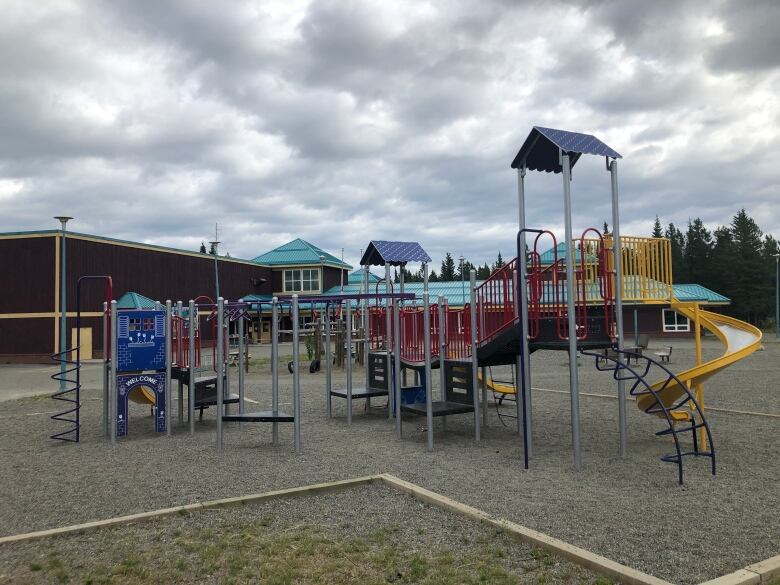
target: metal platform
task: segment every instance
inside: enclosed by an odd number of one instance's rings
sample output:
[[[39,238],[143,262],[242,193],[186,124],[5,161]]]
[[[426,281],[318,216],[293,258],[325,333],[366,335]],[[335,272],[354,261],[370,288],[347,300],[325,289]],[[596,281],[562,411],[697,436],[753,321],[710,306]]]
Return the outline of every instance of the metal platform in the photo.
[[[388,396],[388,390],[380,389],[353,388],[351,395],[352,399],[362,399],[385,396]],[[339,389],[337,390],[331,390],[330,394],[333,396],[346,399],[348,396],[346,389]]]
[[[222,416],[222,421],[227,422],[294,422],[294,416],[280,411],[260,411],[241,414],[227,414]]]
[[[206,408],[210,406],[217,406],[217,398],[216,393],[213,393],[213,397],[211,394],[200,398],[196,397],[194,404],[195,408],[198,409]],[[223,404],[234,404],[239,402],[239,394],[231,394],[224,397]]]
[[[432,404],[432,412],[434,417],[446,416],[460,414],[473,413],[474,409],[472,405],[448,401],[434,401]],[[427,407],[425,402],[401,405],[402,412],[407,412],[423,416],[427,416]]]

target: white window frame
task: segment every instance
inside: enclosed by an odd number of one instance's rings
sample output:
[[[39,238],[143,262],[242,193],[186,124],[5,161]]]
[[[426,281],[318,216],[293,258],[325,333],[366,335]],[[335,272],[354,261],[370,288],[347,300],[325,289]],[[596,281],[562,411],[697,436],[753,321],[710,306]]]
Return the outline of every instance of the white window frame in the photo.
[[[319,268],[292,268],[290,269],[284,269],[282,275],[283,291],[287,293],[317,293],[321,292],[321,272]],[[289,281],[292,286],[288,287],[288,275],[290,275]],[[306,283],[308,283],[309,289],[305,288]]]
[[[677,333],[690,332],[690,319],[671,309],[662,309],[662,325],[664,333]],[[667,325],[666,315],[670,311],[675,317],[675,325]]]

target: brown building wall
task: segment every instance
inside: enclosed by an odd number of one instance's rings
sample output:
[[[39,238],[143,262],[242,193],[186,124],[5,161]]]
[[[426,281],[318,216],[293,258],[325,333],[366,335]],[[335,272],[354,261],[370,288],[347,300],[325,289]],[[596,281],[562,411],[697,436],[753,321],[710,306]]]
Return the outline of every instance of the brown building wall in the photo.
[[[637,327],[635,331],[634,321],[634,306],[629,305],[624,307],[623,311],[624,319],[624,333],[626,337],[633,337],[635,333],[642,334],[647,334],[654,337],[675,338],[692,338],[694,335],[692,323],[690,332],[663,332],[662,309],[668,309],[670,305],[666,305],[638,306],[636,311],[637,319]]]
[[[0,274],[2,278],[2,293],[0,297],[0,313],[54,312],[55,308],[55,236],[45,237],[11,238],[0,238]]]
[[[68,241],[68,260],[67,264],[69,297],[69,310],[75,310],[77,281],[83,275],[111,275],[115,299],[131,291],[162,302],[168,299],[187,301],[203,294],[213,299],[216,295],[214,257],[209,255],[187,255],[79,239]],[[270,279],[270,268],[223,260],[218,260],[220,295],[227,299],[233,300],[248,294],[267,294],[271,292]],[[95,283],[83,283],[82,288],[82,311],[100,311],[104,296],[102,285]]]
[[[117,299],[127,292],[132,291],[163,302],[167,299],[187,301],[199,295],[215,296],[214,256],[180,253],[88,239],[73,234],[67,238],[67,308],[69,313],[76,312],[78,279],[86,275],[111,275],[113,282],[113,298]],[[43,237],[0,238],[0,273],[4,280],[3,293],[0,297],[0,314],[17,313],[53,313],[55,309],[56,280],[55,269],[55,234]],[[0,361],[49,362],[49,355],[54,352],[55,318],[49,317],[0,318]],[[218,259],[221,296],[233,300],[248,294],[267,294],[272,292],[270,269],[259,265]],[[81,311],[87,313],[101,311],[104,298],[104,283],[84,281],[81,288]],[[100,318],[84,318],[83,327],[91,326],[95,357],[101,356],[102,340]],[[68,320],[69,339],[76,320],[71,316]]]

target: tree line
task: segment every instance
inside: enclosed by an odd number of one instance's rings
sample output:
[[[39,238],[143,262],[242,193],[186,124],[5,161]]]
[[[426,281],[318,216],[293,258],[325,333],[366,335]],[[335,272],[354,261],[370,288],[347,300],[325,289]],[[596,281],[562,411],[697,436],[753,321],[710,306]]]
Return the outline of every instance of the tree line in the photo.
[[[460,260],[456,261],[450,252],[446,253],[444,258],[441,263],[439,273],[432,269],[429,273],[429,282],[445,282],[452,281],[469,280],[471,269],[476,270],[476,276],[477,280],[484,280],[488,278],[492,272],[498,268],[502,267],[505,263],[499,250],[495,263],[491,265],[486,262],[482,265],[477,266],[470,261],[464,258],[462,262]],[[403,267],[401,267],[405,282],[423,282],[423,276],[422,269],[413,272]],[[396,269],[394,279],[396,283],[400,281],[400,274]]]
[[[778,241],[770,234],[764,234],[755,221],[743,208],[733,218],[730,225],[719,226],[713,231],[708,230],[700,218],[689,220],[685,232],[670,222],[664,229],[657,216],[651,233],[652,237],[667,237],[671,243],[673,282],[679,284],[689,283],[702,285],[731,299],[732,305],[727,309],[730,314],[759,326],[768,326],[774,322],[775,302],[776,256],[780,251]]]

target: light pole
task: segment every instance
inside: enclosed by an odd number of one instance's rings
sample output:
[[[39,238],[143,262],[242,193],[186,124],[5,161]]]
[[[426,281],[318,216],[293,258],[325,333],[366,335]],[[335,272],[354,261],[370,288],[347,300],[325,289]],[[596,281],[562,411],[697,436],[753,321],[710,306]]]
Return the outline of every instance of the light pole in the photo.
[[[462,292],[463,306],[465,307],[466,300],[465,299],[465,285],[464,264],[465,258],[461,255],[459,258],[460,268],[462,287]]]
[[[780,253],[776,253],[774,256],[776,260],[776,285],[775,314],[776,338],[780,341]]]
[[[54,219],[58,220],[61,224],[61,240],[60,285],[60,323],[59,346],[59,351],[63,352],[67,350],[67,322],[66,289],[66,225],[69,220],[74,218],[68,216],[55,216]],[[66,366],[65,360],[69,357],[63,353],[60,362],[60,390],[64,390],[66,386],[65,378]]]
[[[325,289],[324,288],[324,263],[325,257],[324,255],[320,255],[319,260],[320,258],[320,293],[324,293]]]
[[[217,240],[209,242],[214,255],[215,280],[216,296],[217,300],[220,296],[219,282],[218,263],[218,246],[221,242]]]

